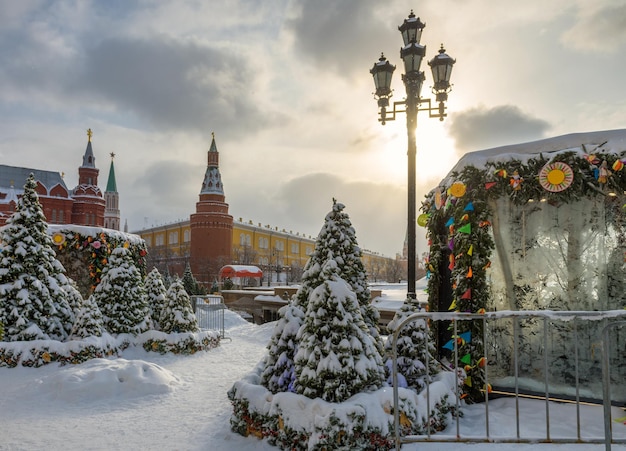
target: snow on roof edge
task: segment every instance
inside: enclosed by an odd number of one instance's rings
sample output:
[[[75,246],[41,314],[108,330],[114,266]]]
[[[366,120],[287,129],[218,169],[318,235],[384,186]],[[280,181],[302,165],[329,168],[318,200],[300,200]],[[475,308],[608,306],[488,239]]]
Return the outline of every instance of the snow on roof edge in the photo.
[[[438,186],[446,186],[453,181],[452,174],[460,171],[465,167],[470,165],[479,168],[484,168],[486,163],[516,159],[526,161],[541,154],[547,154],[548,158],[553,154],[573,151],[581,154],[597,152],[608,153],[618,153],[626,150],[626,129],[574,133],[527,142],[502,146],[466,153],[461,157],[455,165],[441,181]]]

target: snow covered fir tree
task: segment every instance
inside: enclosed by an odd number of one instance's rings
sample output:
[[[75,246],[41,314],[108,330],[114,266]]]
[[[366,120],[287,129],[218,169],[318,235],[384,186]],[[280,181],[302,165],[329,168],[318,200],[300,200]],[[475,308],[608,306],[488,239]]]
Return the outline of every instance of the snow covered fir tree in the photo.
[[[108,264],[103,273],[102,278],[95,290],[93,295],[102,313],[106,329],[113,334],[130,334],[137,335],[148,330],[151,326],[150,315],[141,274],[134,264],[126,247],[115,248],[112,253]]]
[[[165,301],[159,320],[160,328],[163,332],[169,333],[174,332],[195,332],[199,330],[198,324],[194,313],[192,309],[190,298],[185,289],[181,280],[175,279],[166,292]]]
[[[420,318],[407,322],[399,333],[396,348],[397,361],[396,366],[399,387],[409,387],[418,392],[425,388],[427,383],[431,383],[436,374],[441,371],[441,367],[436,358],[436,347],[432,338],[426,337],[429,332],[426,326],[426,319]],[[385,347],[386,366],[388,371],[388,383],[392,386],[393,346],[393,335],[403,321],[413,314],[422,310],[414,299],[408,298],[403,304],[387,327],[389,334]]]
[[[303,324],[298,331],[296,338],[299,344],[295,359],[295,378],[294,391],[310,398],[320,398],[329,402],[341,402],[362,391],[372,391],[381,387],[384,380],[384,369],[381,356],[363,319],[356,295],[348,284],[339,275],[336,261],[330,258],[322,268],[321,275],[324,281],[311,292]]]
[[[212,331],[199,331],[194,319],[189,316],[190,307],[186,305],[175,310],[176,329],[190,331],[186,333],[166,333],[148,330],[151,324],[143,278],[135,263],[144,257],[145,244],[135,242],[132,246],[120,239],[123,235],[136,242],[140,238],[114,231],[112,236],[100,228],[65,226],[51,230],[45,219],[36,191],[36,183],[31,173],[24,187],[24,193],[18,200],[15,211],[0,232],[0,366],[15,367],[19,365],[36,367],[56,362],[62,364],[77,364],[93,358],[117,355],[129,346],[139,346],[149,351],[189,354],[219,346],[219,333]],[[74,281],[65,275],[65,268],[56,258],[55,248],[71,260],[73,249],[84,255],[87,248],[99,262],[93,261],[88,265],[92,274],[88,279],[98,282],[94,293],[84,300]],[[120,247],[114,248],[109,256],[109,248],[114,243],[119,243]]]
[[[289,304],[279,309],[280,316],[268,345],[268,354],[247,378],[236,383],[228,393],[234,408],[231,425],[234,430],[244,435],[254,434],[284,449],[392,449],[393,418],[393,394],[386,380],[385,366],[381,352],[383,346],[375,314],[371,310],[366,273],[360,261],[360,250],[356,241],[356,235],[342,204],[333,200],[333,209],[327,215],[317,239],[315,249],[305,267],[302,284]],[[432,386],[440,386],[437,399],[431,400],[431,422],[423,395],[412,388],[398,387],[401,396],[402,428],[404,433],[421,433],[429,429],[433,432],[444,427],[451,414],[450,402],[454,399],[456,376],[449,371],[438,375]],[[324,402],[323,412],[317,416],[327,420],[303,426],[298,420],[298,413],[293,411],[294,397],[302,396],[306,399],[319,399]],[[377,422],[373,418],[385,418]]]
[[[163,309],[165,305],[167,290],[163,281],[163,278],[157,268],[153,268],[146,277],[144,285],[145,286],[147,301],[153,326],[158,330],[161,330],[160,325],[160,320]]]
[[[347,214],[343,211],[346,206],[333,200],[332,210],[326,215],[324,223],[316,241],[316,246],[304,268],[301,287],[297,290],[294,301],[279,310],[279,320],[269,345],[269,355],[263,375],[263,384],[273,392],[287,390],[295,376],[294,369],[296,334],[301,325],[308,305],[310,293],[325,281],[322,271],[323,265],[331,259],[335,262],[339,276],[348,283],[356,295],[363,319],[373,339],[380,356],[383,352],[383,345],[378,326],[379,312],[371,305],[366,273],[361,260],[361,252],[356,239],[356,233]]]
[[[47,235],[47,226],[36,190],[36,183],[32,173],[26,181],[23,196],[18,200],[15,213],[9,218],[1,234],[2,250],[0,261],[0,321],[4,327],[4,341],[42,340],[65,340],[71,330],[74,318],[70,303],[70,297],[75,295],[71,284],[65,275],[65,270],[56,258],[51,238]]]

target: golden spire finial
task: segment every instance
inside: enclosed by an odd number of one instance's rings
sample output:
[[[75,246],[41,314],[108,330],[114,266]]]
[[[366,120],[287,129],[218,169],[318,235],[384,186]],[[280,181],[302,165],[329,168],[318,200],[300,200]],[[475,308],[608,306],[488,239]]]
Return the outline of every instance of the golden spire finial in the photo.
[[[110,154],[111,159],[113,160],[115,156],[115,154],[116,153],[112,152]]]
[[[93,133],[90,127],[87,131],[88,140],[90,143]]]

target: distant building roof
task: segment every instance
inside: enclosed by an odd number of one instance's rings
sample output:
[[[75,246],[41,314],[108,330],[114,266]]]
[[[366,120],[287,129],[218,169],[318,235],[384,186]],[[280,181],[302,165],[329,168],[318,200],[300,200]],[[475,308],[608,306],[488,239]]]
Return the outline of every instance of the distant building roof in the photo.
[[[33,173],[36,180],[45,186],[48,190],[57,185],[58,184],[67,190],[65,183],[59,172],[40,170],[36,169],[10,166],[4,165],[0,165],[0,192],[7,193],[11,190],[11,186],[15,187],[16,192],[20,193],[23,192],[23,187],[30,174]]]

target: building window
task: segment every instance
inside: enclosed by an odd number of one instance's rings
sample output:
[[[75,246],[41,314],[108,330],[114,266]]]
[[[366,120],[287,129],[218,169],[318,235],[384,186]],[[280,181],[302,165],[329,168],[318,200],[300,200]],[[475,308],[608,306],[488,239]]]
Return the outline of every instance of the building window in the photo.
[[[275,249],[279,250],[280,251],[284,251],[284,242],[281,240],[277,240],[275,243]]]
[[[56,218],[56,210],[54,209],[52,209],[51,216],[51,223],[56,223],[57,219]]]
[[[63,224],[64,222],[64,212],[63,210],[59,210],[58,215],[58,223]]]
[[[292,243],[291,246],[291,253],[294,254],[298,254],[299,252],[299,247],[298,243]]]
[[[178,242],[178,233],[175,231],[169,233],[169,238],[168,240],[169,244],[177,244]]]
[[[306,246],[306,255],[309,256],[312,254],[313,250],[311,246]]]
[[[268,239],[264,237],[260,237],[259,240],[259,248],[262,249],[268,249],[269,245]]]
[[[189,242],[190,240],[190,230],[185,230],[183,234],[184,243],[185,242]]]
[[[155,242],[156,246],[160,246],[164,245],[164,233],[163,235],[162,233],[155,236]]]

